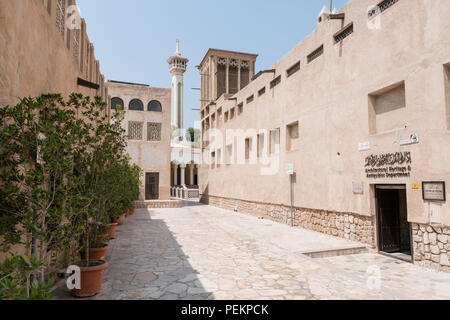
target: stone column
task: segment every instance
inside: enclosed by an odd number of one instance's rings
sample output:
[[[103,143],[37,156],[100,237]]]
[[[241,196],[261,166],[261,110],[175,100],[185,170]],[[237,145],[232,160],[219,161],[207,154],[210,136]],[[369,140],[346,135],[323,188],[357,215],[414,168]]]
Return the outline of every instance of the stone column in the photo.
[[[181,164],[180,167],[180,184],[181,186],[185,186],[185,172],[186,166],[185,164]]]
[[[178,185],[177,172],[177,168],[178,166],[176,165],[174,166],[173,167],[173,172],[174,182],[174,186],[177,186]]]
[[[190,185],[194,185],[194,166],[196,165],[192,164],[190,165],[189,176],[190,180],[189,183]]]

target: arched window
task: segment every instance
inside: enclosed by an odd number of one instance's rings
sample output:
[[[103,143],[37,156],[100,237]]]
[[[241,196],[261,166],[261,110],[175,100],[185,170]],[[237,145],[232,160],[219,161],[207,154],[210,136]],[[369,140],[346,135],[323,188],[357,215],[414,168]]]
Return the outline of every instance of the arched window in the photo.
[[[131,101],[129,105],[129,110],[140,111],[144,111],[144,106],[141,100],[137,99],[135,99]]]
[[[148,111],[155,112],[162,112],[162,106],[160,102],[155,100],[151,101],[150,102],[148,105]]]
[[[123,109],[124,105],[124,104],[123,100],[117,97],[111,99],[111,109],[112,109],[116,110],[118,107]]]

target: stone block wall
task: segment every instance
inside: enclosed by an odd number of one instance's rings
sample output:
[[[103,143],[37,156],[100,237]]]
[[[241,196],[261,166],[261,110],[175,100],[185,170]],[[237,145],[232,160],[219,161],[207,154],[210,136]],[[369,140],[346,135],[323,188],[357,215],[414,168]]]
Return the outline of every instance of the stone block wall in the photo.
[[[427,268],[432,269],[437,271],[450,272],[450,228],[442,226],[436,226],[413,224],[412,227],[413,231],[414,253],[414,263]]]
[[[300,208],[294,208],[294,224],[295,226],[350,240],[365,244],[372,248],[376,248],[375,241],[375,222],[374,218],[360,215],[353,213],[346,213]],[[285,224],[291,225],[291,220],[290,207],[284,205],[278,204],[261,203],[236,199],[225,198],[206,195],[201,195],[201,202],[207,204],[225,209],[239,212]]]

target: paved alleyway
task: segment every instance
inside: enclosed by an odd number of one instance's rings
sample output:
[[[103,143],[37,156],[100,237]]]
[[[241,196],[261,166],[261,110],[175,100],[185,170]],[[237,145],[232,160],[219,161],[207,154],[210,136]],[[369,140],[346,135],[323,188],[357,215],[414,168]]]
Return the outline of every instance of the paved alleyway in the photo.
[[[301,229],[293,229],[284,225],[208,206],[195,205],[177,209],[137,210],[134,216],[128,218],[126,225],[117,230],[117,239],[112,242],[108,258],[110,266],[104,277],[103,292],[92,299],[293,299],[450,299],[450,274],[432,272],[402,261],[371,253],[314,259],[301,253],[309,251],[352,247],[359,244]],[[71,298],[63,289],[59,289],[57,295],[59,299]],[[377,273],[381,276],[380,287],[377,281]]]

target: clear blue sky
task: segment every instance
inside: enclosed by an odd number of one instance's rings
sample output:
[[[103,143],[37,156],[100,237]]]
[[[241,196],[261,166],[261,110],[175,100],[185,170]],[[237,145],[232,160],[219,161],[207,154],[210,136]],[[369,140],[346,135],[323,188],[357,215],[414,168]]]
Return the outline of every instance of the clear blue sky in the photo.
[[[181,53],[190,60],[185,77],[185,127],[193,126],[194,121],[199,121],[200,113],[190,109],[199,107],[200,92],[190,89],[199,86],[199,71],[194,67],[200,63],[208,48],[214,48],[247,52],[259,54],[255,72],[269,67],[316,28],[316,18],[323,5],[329,6],[329,0],[280,0],[276,1],[258,0],[229,0],[225,1],[209,0],[77,0],[82,16],[86,19],[89,38],[95,44],[95,54],[101,65],[101,70],[108,80],[116,80],[149,84],[156,87],[170,87],[171,80],[166,61],[174,52],[176,39],[180,39]],[[349,0],[334,0],[333,5],[336,9],[341,7]]]

